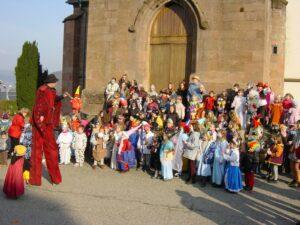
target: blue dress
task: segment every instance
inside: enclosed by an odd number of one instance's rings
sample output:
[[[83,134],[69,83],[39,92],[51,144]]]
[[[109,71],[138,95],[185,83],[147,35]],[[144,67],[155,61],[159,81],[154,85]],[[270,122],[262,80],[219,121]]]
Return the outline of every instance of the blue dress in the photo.
[[[225,140],[221,140],[223,141],[218,141],[216,145],[216,149],[214,155],[213,171],[212,178],[212,183],[219,185],[221,185],[222,184],[224,180],[225,166],[225,161],[223,157],[223,151],[227,148],[228,144],[229,143]]]
[[[166,153],[169,151],[174,150],[174,146],[172,142],[169,139],[167,142],[162,145],[160,151],[161,169],[161,174],[164,180],[168,180],[173,179],[173,178],[172,159],[170,159],[166,158]]]
[[[135,151],[134,146],[129,142],[130,143],[124,151],[121,151],[121,153],[117,155],[117,165],[119,170],[122,171],[127,171],[135,167],[136,166],[136,162]]]
[[[230,162],[230,163],[227,169],[226,167],[225,179],[224,177],[225,185],[225,187],[228,191],[233,192],[238,192],[242,190],[243,189],[241,172],[239,166],[239,150],[237,149],[232,149],[230,155],[224,155],[224,158]]]

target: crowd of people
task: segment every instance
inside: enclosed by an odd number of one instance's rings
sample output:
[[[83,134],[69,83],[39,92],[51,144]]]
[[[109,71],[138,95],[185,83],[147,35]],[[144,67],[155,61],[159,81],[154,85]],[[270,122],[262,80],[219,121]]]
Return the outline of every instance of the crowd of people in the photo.
[[[105,90],[105,101],[102,109],[99,114],[90,120],[84,119],[82,114],[76,110],[70,115],[60,117],[60,129],[56,129],[60,164],[66,164],[74,163],[74,167],[83,167],[85,161],[90,163],[93,169],[104,169],[108,167],[119,172],[126,172],[134,168],[149,173],[152,177],[166,181],[178,177],[185,179],[187,183],[199,183],[203,187],[209,182],[218,187],[223,187],[230,192],[236,193],[242,190],[252,191],[254,187],[254,180],[255,174],[274,183],[278,182],[279,172],[292,177],[290,187],[300,187],[300,113],[299,107],[291,94],[281,96],[274,93],[269,85],[261,82],[250,84],[244,89],[235,83],[231,89],[216,93],[212,91],[207,91],[197,75],[192,75],[189,83],[182,81],[177,89],[171,82],[167,88],[159,91],[151,84],[149,92],[135,80],[129,81],[126,74],[119,80],[112,78]],[[4,113],[0,122],[1,129],[0,150],[0,164],[6,164],[5,153],[9,157],[17,145],[21,144],[26,147],[25,161],[30,159],[31,139],[31,125],[26,119],[29,109],[21,109],[19,113],[14,116],[10,124],[8,115]],[[245,175],[243,185],[242,171]]]

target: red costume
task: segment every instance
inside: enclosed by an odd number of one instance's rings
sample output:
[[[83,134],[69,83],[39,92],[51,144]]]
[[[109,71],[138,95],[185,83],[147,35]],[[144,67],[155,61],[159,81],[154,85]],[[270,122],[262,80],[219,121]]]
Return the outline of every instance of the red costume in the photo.
[[[61,105],[61,98],[56,95],[56,90],[51,88],[46,85],[42,85],[37,91],[35,103],[33,110],[32,121],[32,150],[30,162],[31,162],[30,174],[30,178],[29,182],[33,185],[41,185],[42,167],[42,156],[44,152],[47,167],[51,181],[55,184],[59,184],[62,180],[59,168],[58,161],[58,146],[57,146],[54,134],[54,128],[58,126],[59,122]],[[41,117],[45,117],[42,121]]]
[[[13,118],[12,123],[8,130],[8,132],[9,136],[15,138],[19,139],[22,133],[23,127],[24,129],[25,123],[24,116],[21,114],[16,114]]]
[[[16,198],[22,196],[24,193],[24,187],[23,170],[24,158],[22,157],[16,157],[18,158],[12,160],[12,162],[9,166],[7,172],[3,188],[3,192],[5,193],[8,198]]]
[[[77,96],[72,99],[70,101],[72,108],[72,112],[75,114],[79,113],[81,109],[82,105],[82,100],[78,97]]]
[[[206,110],[210,110],[210,111],[214,110],[215,98],[211,96],[208,96],[205,100],[204,104],[205,102],[205,108]]]

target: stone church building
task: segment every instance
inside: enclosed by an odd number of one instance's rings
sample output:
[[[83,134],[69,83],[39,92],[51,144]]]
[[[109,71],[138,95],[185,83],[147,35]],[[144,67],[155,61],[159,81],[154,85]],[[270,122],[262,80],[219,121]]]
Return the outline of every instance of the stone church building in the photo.
[[[78,85],[84,86],[83,97],[85,103],[83,111],[90,114],[96,114],[103,99],[103,93],[106,85],[113,76],[118,77],[127,72],[129,79],[135,79],[147,88],[152,84],[156,85],[158,89],[166,87],[169,82],[176,84],[183,80],[188,80],[191,74],[196,73],[208,90],[218,91],[231,87],[234,82],[245,86],[248,82],[264,81],[270,83],[274,90],[278,92],[283,92],[284,75],[286,0],[70,0],[66,2],[74,7],[74,12],[64,20],[63,84],[63,90],[72,93]]]

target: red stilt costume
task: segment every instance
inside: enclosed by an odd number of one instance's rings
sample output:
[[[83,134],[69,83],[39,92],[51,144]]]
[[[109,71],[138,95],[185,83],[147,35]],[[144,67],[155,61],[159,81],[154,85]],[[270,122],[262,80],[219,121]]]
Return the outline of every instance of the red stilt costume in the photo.
[[[59,125],[60,112],[61,106],[61,102],[62,98],[56,95],[56,90],[46,85],[42,85],[37,91],[35,104],[33,110],[32,120],[33,130],[31,160],[30,158],[31,166],[30,173],[30,177],[29,184],[34,185],[41,186],[42,166],[42,156],[44,152],[47,167],[52,183],[57,184],[61,183],[62,180],[58,162],[58,147],[56,143],[54,132],[54,128]]]

